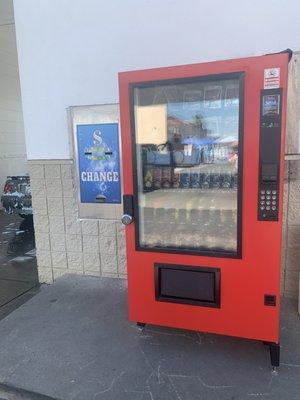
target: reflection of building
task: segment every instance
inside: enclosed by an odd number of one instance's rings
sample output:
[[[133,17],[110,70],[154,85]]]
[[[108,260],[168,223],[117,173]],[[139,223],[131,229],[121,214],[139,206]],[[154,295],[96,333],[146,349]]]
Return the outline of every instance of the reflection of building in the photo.
[[[195,115],[192,122],[184,121],[172,116],[168,116],[167,122],[168,128],[168,137],[171,141],[174,135],[174,134],[178,134],[183,138],[195,137],[200,138],[205,138],[209,134],[209,130],[203,128],[202,117],[197,115]]]
[[[168,116],[167,120],[168,134],[168,138],[172,137],[177,134],[182,135],[183,131],[184,124],[183,121],[182,121],[177,118],[170,116]]]

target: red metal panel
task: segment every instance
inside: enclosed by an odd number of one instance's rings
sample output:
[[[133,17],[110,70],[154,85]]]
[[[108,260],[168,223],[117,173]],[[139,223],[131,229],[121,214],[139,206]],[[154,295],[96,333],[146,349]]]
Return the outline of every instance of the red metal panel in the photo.
[[[281,240],[284,166],[284,139],[286,119],[287,76],[288,54],[279,54],[223,61],[120,73],[119,78],[124,185],[124,194],[133,194],[133,172],[130,112],[129,85],[133,83],[235,72],[245,71],[243,187],[243,227],[242,259],[219,258],[165,253],[141,252],[135,250],[135,227],[134,223],[126,227],[129,309],[130,320],[153,324],[235,336],[274,342],[279,342],[279,332]],[[259,140],[260,92],[263,87],[264,68],[280,67],[280,85],[283,89],[282,110],[282,127],[279,212],[279,221],[265,222],[257,220]],[[221,269],[221,309],[155,301],[154,266],[156,262],[196,266],[217,267]],[[277,295],[277,307],[264,306],[264,297],[265,293]]]

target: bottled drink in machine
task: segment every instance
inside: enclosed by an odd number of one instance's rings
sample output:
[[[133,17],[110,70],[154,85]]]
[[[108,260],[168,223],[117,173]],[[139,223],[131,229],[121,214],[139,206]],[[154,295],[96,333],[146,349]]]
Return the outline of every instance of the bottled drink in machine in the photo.
[[[180,187],[185,188],[185,189],[190,187],[190,173],[187,169],[182,172],[181,171],[180,178]]]
[[[163,167],[162,170],[162,183],[161,185],[162,187],[167,189],[171,187],[171,167]]]
[[[210,174],[208,173],[201,173],[200,176],[200,185],[202,189],[208,189],[210,186]]]
[[[153,234],[155,230],[155,209],[152,207],[144,207],[143,209],[143,213],[145,230],[147,235],[153,235]]]
[[[155,215],[154,214],[154,208],[152,207],[144,207],[143,210],[144,218],[145,222],[153,222],[154,220]]]
[[[190,175],[190,187],[193,188],[199,188],[200,186],[200,174],[197,172],[192,172]]]
[[[237,173],[232,173],[231,178],[231,187],[235,189],[237,188],[238,184],[238,177]]]
[[[153,185],[154,189],[160,189],[162,184],[162,168],[160,167],[155,167],[153,173]]]
[[[175,224],[176,220],[176,210],[173,208],[171,208],[166,210],[166,219],[169,224]]]
[[[219,188],[220,186],[220,174],[217,172],[210,174],[210,188]]]
[[[172,187],[175,188],[179,188],[180,186],[180,176],[179,172],[178,172],[174,170],[172,176]]]
[[[201,218],[201,210],[197,209],[192,209],[190,212],[190,229],[196,236],[195,235],[195,240],[197,240],[201,239],[199,236],[203,230],[203,222]]]
[[[198,225],[202,222],[200,218],[199,219],[200,215],[200,214],[198,209],[194,209],[190,210],[190,216],[191,224],[194,225]]]
[[[220,181],[221,183],[221,187],[224,188],[230,188],[231,186],[231,173],[223,173],[222,172]]]
[[[160,207],[156,209],[156,220],[158,224],[162,224],[164,225],[166,221],[165,220],[166,215],[165,211],[166,211],[165,209]]]
[[[185,209],[179,209],[178,212],[177,220],[178,224],[183,225],[181,224],[185,225],[187,222],[187,210]]]
[[[143,191],[145,192],[152,191],[153,189],[153,168],[150,166],[146,166],[144,167],[143,182]]]

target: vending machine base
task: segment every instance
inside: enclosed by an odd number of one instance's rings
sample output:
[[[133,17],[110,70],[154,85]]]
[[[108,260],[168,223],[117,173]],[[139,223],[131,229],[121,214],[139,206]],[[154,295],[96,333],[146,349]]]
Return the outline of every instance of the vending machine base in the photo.
[[[263,344],[269,346],[270,354],[271,365],[273,369],[279,367],[280,363],[280,344],[278,343],[265,342],[264,340]]]

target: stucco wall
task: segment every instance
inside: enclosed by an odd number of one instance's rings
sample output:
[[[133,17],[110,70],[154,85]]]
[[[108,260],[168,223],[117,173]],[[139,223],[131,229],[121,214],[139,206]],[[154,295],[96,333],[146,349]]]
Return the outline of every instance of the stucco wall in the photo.
[[[3,185],[7,175],[15,175],[27,172],[26,155],[25,140],[20,89],[18,64],[14,24],[4,22],[0,26],[0,193],[3,189]]]
[[[110,1],[88,0],[42,0],[14,0],[15,15],[28,159],[70,159],[65,108],[74,105],[118,103],[117,75],[119,71],[233,58],[277,52],[287,48],[300,49],[299,20],[300,2],[295,0],[276,0],[272,1],[250,0],[185,0],[118,0]]]
[[[284,211],[282,251],[282,280],[282,292],[288,297],[297,297],[298,293],[299,283],[300,259],[300,199],[299,195],[300,191],[300,160],[296,160],[292,161],[286,161],[285,166],[285,182],[284,205]]]
[[[289,64],[288,87],[287,120],[286,145],[286,154],[300,154],[300,52],[294,52],[293,56]]]

